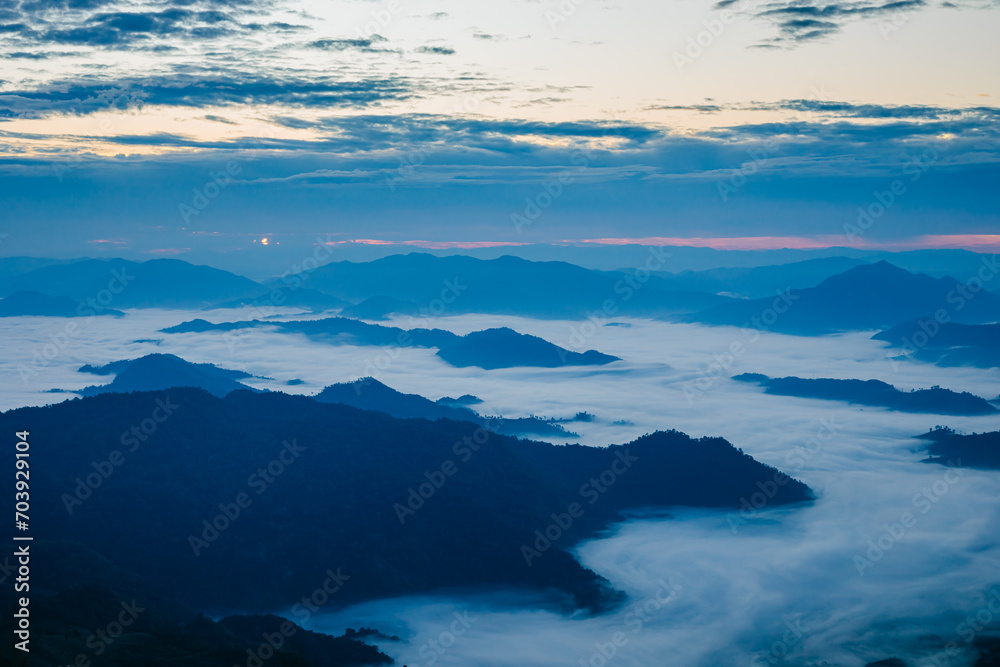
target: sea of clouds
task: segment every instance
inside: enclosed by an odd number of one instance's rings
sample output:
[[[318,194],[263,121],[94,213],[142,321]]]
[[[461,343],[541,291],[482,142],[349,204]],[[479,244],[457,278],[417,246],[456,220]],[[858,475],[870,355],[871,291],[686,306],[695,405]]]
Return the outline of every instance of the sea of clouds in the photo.
[[[579,351],[592,348],[623,358],[607,366],[551,369],[457,369],[441,361],[432,349],[337,346],[260,328],[244,334],[160,334],[157,330],[196,317],[227,322],[259,316],[253,309],[200,312],[132,310],[123,318],[8,318],[0,322],[2,344],[0,409],[52,403],[73,395],[46,393],[51,388],[74,390],[109,379],[77,372],[79,366],[162,352],[254,373],[253,387],[312,395],[327,385],[373,375],[393,388],[433,398],[471,393],[484,399],[479,411],[513,417],[531,414],[565,418],[585,409],[597,417],[593,422],[568,424],[580,437],[564,440],[597,446],[627,442],[646,432],[672,428],[697,436],[722,436],[749,454],[807,483],[818,495],[815,503],[795,508],[769,508],[765,495],[752,500],[759,508],[742,512],[678,510],[666,516],[630,518],[599,538],[577,545],[561,545],[630,596],[624,608],[600,617],[563,616],[526,597],[489,595],[409,598],[375,602],[313,616],[311,629],[333,632],[366,624],[403,638],[402,642],[379,642],[382,649],[409,667],[420,665],[858,665],[895,656],[917,665],[971,665],[970,642],[988,629],[964,619],[986,611],[993,587],[1000,584],[1000,547],[997,540],[999,473],[926,464],[917,435],[940,423],[968,432],[1000,429],[1000,416],[962,418],[898,413],[834,402],[765,395],[760,388],[729,379],[742,371],[784,376],[881,379],[906,390],[937,385],[995,399],[1000,391],[1000,372],[892,361],[883,343],[870,340],[871,332],[812,338],[645,320],[615,320],[624,326],[582,326],[573,322],[490,316],[460,316],[413,322],[462,333],[505,325]],[[954,647],[946,663],[941,652],[950,641]]]

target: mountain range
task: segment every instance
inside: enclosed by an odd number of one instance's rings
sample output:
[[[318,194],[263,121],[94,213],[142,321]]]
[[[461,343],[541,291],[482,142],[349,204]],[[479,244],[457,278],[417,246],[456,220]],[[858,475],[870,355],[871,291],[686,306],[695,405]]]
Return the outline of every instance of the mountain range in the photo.
[[[265,327],[284,333],[301,333],[324,343],[337,344],[438,348],[438,357],[457,367],[477,366],[486,369],[509,368],[519,366],[548,367],[596,365],[604,365],[620,359],[592,350],[581,353],[568,350],[537,337],[520,333],[508,328],[495,328],[459,336],[446,330],[418,328],[407,330],[340,317],[315,320],[291,321],[265,321],[257,320],[214,324],[202,319],[192,320],[160,331],[171,334],[217,331],[226,332]]]
[[[248,373],[220,368],[212,364],[194,364],[171,354],[152,354],[133,360],[122,360],[98,367],[87,365],[80,368],[81,372],[103,375],[115,374],[114,379],[109,384],[89,386],[76,392],[86,397],[104,393],[126,393],[136,391],[153,391],[179,387],[197,387],[217,397],[224,396],[236,390],[253,390],[237,380],[251,377]]]
[[[767,487],[773,506],[810,500],[811,491],[718,438],[694,439],[677,432],[655,432],[628,444],[605,447],[557,446],[495,434],[469,422],[395,419],[384,414],[277,393],[233,392],[221,399],[201,390],[176,388],[163,392],[110,393],[0,414],[0,429],[31,432],[32,466],[46,473],[32,478],[32,516],[36,539],[72,540],[113,555],[118,564],[196,609],[240,609],[250,613],[286,607],[316,588],[328,570],[340,568],[351,579],[337,595],[336,605],[446,589],[514,588],[558,592],[551,600],[558,608],[604,609],[622,599],[600,577],[584,568],[565,550],[619,520],[622,511],[656,507],[739,507],[742,500]],[[0,489],[12,495],[13,476]]]
[[[567,438],[578,436],[560,424],[580,419],[545,419],[537,417],[512,418],[499,416],[482,416],[466,406],[482,401],[467,395],[457,399],[446,398],[434,402],[420,395],[402,393],[368,376],[355,381],[330,385],[312,399],[325,403],[337,403],[367,410],[379,411],[400,419],[448,419],[473,423],[505,435],[528,435]],[[108,393],[126,393],[138,391],[159,391],[177,387],[198,388],[220,398],[238,390],[258,391],[238,381],[254,377],[242,371],[221,368],[212,364],[195,364],[170,354],[152,354],[133,360],[122,360],[99,366],[85,365],[78,371],[102,376],[115,375],[111,383],[95,385],[71,392],[86,396]]]
[[[732,377],[738,381],[759,384],[769,394],[849,402],[853,404],[884,408],[905,412],[929,414],[973,416],[994,414],[999,411],[986,400],[967,392],[960,393],[938,387],[907,392],[899,390],[890,384],[877,380],[835,379],[824,378],[810,379],[795,377],[771,378],[760,374],[746,373]]]
[[[107,308],[93,309],[85,302],[79,302],[69,297],[63,296],[53,296],[33,291],[21,290],[9,294],[0,300],[0,317],[37,316],[62,317],[82,317],[99,315],[104,316],[124,316],[123,311]]]
[[[968,434],[960,434],[947,427],[939,427],[918,437],[930,442],[927,449],[930,455],[925,461],[929,463],[938,463],[946,465],[992,469],[1000,469],[1000,431]]]
[[[952,278],[934,278],[921,274],[914,274],[883,261],[856,267],[825,280],[813,288],[795,289],[767,298],[727,303],[698,313],[675,316],[675,320],[713,325],[728,325],[800,335],[819,335],[854,330],[881,329],[933,315],[939,311],[946,312],[956,322],[976,324],[995,322],[1000,318],[1000,296],[985,290],[973,292],[964,284]]]
[[[930,318],[912,322],[907,322],[875,334],[872,339],[889,342],[893,347],[900,348],[907,357],[945,367],[970,366],[981,368],[1000,367],[1000,324],[967,325],[950,322],[940,322]]]

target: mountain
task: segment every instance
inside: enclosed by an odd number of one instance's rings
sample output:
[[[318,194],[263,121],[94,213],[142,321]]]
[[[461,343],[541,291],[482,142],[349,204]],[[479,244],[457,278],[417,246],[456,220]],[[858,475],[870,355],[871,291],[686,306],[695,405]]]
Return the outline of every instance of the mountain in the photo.
[[[70,264],[84,260],[81,259],[70,260],[47,258],[40,258],[21,256],[7,257],[0,258],[0,281],[6,281],[34,270],[43,267],[61,264]]]
[[[369,377],[350,382],[331,385],[315,396],[315,400],[326,403],[338,403],[366,410],[376,410],[401,419],[419,418],[431,420],[446,419],[481,423],[482,419],[478,414],[468,409],[450,407],[442,405],[416,394],[405,394],[389,387],[373,378]]]
[[[32,620],[29,654],[15,650],[11,641],[0,646],[0,664],[30,667],[50,667],[54,665],[81,665],[135,667],[167,667],[174,664],[189,667],[217,667],[221,665],[248,664],[248,657],[259,653],[264,645],[274,649],[274,656],[264,663],[289,667],[356,667],[393,664],[392,659],[362,641],[365,637],[353,630],[338,638],[311,632],[291,621],[273,616],[230,616],[215,622],[171,599],[169,586],[161,591],[133,574],[125,571],[100,554],[76,542],[35,540],[30,543],[30,564],[34,573],[44,573],[46,585],[30,587],[30,611]],[[8,609],[18,609],[13,585],[0,586],[0,602]],[[0,563],[18,562],[14,545],[0,547]],[[281,641],[266,642],[265,633]],[[303,614],[294,618],[303,623]]]
[[[287,333],[300,333],[325,343],[334,344],[416,347],[443,347],[456,343],[461,337],[448,331],[437,329],[416,329],[408,330],[363,322],[359,320],[341,317],[334,317],[316,320],[290,321],[266,321],[256,320],[213,324],[200,318],[161,330],[164,333],[199,333],[211,331],[236,331],[249,328],[266,327]]]
[[[374,296],[364,300],[357,304],[346,307],[341,311],[341,315],[354,318],[373,320],[384,319],[391,315],[408,315],[415,316],[420,314],[420,306],[414,302],[383,296]]]
[[[70,539],[114,555],[116,562],[196,609],[239,609],[249,613],[285,608],[317,589],[330,569],[351,577],[336,593],[335,606],[445,589],[514,588],[560,592],[550,600],[561,608],[602,609],[622,599],[599,576],[581,566],[566,550],[620,519],[623,510],[678,506],[734,508],[764,488],[772,506],[811,500],[809,488],[756,461],[721,438],[694,439],[677,432],[657,432],[625,445],[605,447],[557,446],[494,434],[472,423],[447,420],[395,419],[384,414],[277,393],[233,392],[221,399],[199,389],[179,389],[164,392],[113,393],[0,413],[0,431],[30,431],[32,468],[45,471],[32,479],[32,524],[35,540]],[[150,421],[152,414],[159,421],[139,437],[130,436],[132,428]],[[0,492],[12,497],[14,476],[4,476]]]
[[[22,290],[33,290],[86,302],[95,310],[106,308],[199,308],[210,304],[257,295],[264,289],[257,283],[241,276],[206,266],[198,266],[176,259],[159,259],[138,263],[120,259],[104,260],[89,259],[68,264],[44,266],[4,280],[0,284],[0,295],[7,296]]]
[[[815,286],[828,278],[869,262],[863,259],[847,257],[823,257],[773,266],[720,268],[676,273],[658,273],[663,285],[678,290],[693,290],[717,293],[722,292],[752,299],[771,297],[777,292],[793,288],[801,289]]]
[[[461,255],[439,257],[425,253],[395,255],[363,263],[342,261],[324,265],[310,273],[310,286],[351,301],[361,301],[376,297],[386,300],[366,304],[364,308],[370,319],[382,317],[399,307],[398,302],[420,304],[433,314],[486,313],[550,318],[559,317],[579,318],[601,311],[606,318],[618,314],[662,314],[700,310],[729,300],[709,293],[671,290],[649,271],[665,268],[668,258],[654,250],[646,252],[644,260],[637,268],[624,271],[595,271],[563,262],[535,262],[510,256],[487,260]]]
[[[523,366],[554,368],[563,366],[604,365],[621,359],[592,350],[581,353],[569,351],[538,337],[519,333],[506,327],[474,332],[466,335],[457,343],[441,349],[437,355],[455,367],[477,366],[488,370]]]
[[[929,318],[913,322],[904,323],[878,333],[871,338],[888,342],[894,347],[899,348],[911,358],[940,365],[944,367],[967,366],[982,368],[1000,367],[1000,324],[967,325],[950,322],[941,323]]]
[[[431,420],[446,419],[471,422],[482,426],[492,432],[508,435],[530,435],[554,437],[579,437],[568,431],[553,420],[545,420],[534,417],[512,418],[482,416],[464,406],[480,401],[468,395],[455,399],[432,401],[420,395],[402,393],[369,376],[352,382],[331,385],[315,396],[315,400],[326,403],[338,403],[362,409],[383,412],[397,418],[405,419],[418,418]]]
[[[508,328],[489,329],[460,336],[445,330],[417,328],[408,330],[339,317],[316,320],[296,321],[264,321],[258,320],[213,324],[201,318],[160,330],[164,333],[199,333],[213,331],[233,331],[250,328],[267,327],[286,333],[301,333],[325,343],[335,344],[438,348],[438,356],[450,364],[460,367],[477,366],[486,369],[506,368],[519,366],[548,367],[591,365],[603,365],[620,359],[592,350],[582,353],[572,352],[534,336],[519,333]]]
[[[301,308],[316,312],[321,312],[339,309],[349,304],[341,299],[314,289],[296,286],[292,287],[277,285],[272,289],[256,294],[206,306],[202,310],[227,309],[249,307],[255,307],[265,311],[278,308]]]
[[[92,315],[123,316],[123,312],[112,309],[102,309],[98,311],[89,308],[87,304],[64,296],[52,296],[38,292],[21,290],[8,295],[0,301],[0,317],[33,316],[76,317],[84,317]]]
[[[844,331],[880,329],[932,315],[941,310],[947,311],[953,320],[968,323],[996,322],[1000,317],[1000,297],[984,290],[974,294],[968,291],[965,285],[951,278],[934,278],[921,274],[913,274],[883,261],[872,264],[859,266],[825,280],[814,288],[790,290],[787,294],[726,304],[694,314],[675,316],[675,320],[715,325],[742,326],[800,335],[819,335]]]
[[[984,399],[965,392],[960,393],[938,387],[907,392],[901,391],[889,384],[876,380],[830,379],[826,378],[808,379],[794,377],[772,378],[759,374],[746,373],[734,376],[734,380],[755,383],[763,386],[768,394],[806,398],[844,401],[854,404],[886,408],[897,411],[926,414],[973,416],[994,414],[999,411]]]
[[[233,391],[251,389],[236,380],[252,377],[244,372],[223,369],[211,364],[194,364],[171,354],[151,354],[134,360],[124,360],[97,367],[88,365],[81,367],[79,371],[101,375],[115,374],[114,381],[105,385],[90,386],[75,393],[88,396],[111,392],[118,393],[161,390],[176,387],[197,387],[215,396],[224,396]]]
[[[1000,469],[1000,431],[962,435],[946,427],[939,427],[927,433],[917,437],[930,441],[927,449],[931,456],[925,462],[956,466],[995,469]]]

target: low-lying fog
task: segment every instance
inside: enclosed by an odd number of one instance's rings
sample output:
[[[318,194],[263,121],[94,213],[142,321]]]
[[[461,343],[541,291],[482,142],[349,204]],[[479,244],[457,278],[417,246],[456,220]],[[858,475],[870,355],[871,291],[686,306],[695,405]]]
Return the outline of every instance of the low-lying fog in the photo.
[[[492,326],[507,326],[577,350],[593,348],[624,359],[605,367],[495,370],[455,369],[424,348],[390,350],[327,345],[299,336],[256,330],[232,338],[220,333],[166,335],[156,330],[196,317],[226,322],[260,315],[249,309],[212,312],[132,311],[123,319],[9,318],[0,322],[4,351],[1,367],[7,380],[0,392],[0,408],[50,403],[68,395],[43,393],[50,388],[76,389],[110,379],[77,373],[77,367],[162,351],[274,379],[251,381],[254,386],[310,395],[329,384],[371,374],[396,389],[435,398],[472,393],[486,401],[477,408],[490,414],[568,417],[583,409],[597,416],[595,422],[567,424],[585,445],[621,444],[651,430],[675,428],[695,436],[723,436],[752,456],[808,483],[819,497],[810,507],[737,513],[681,510],[668,519],[632,519],[605,537],[577,546],[579,559],[631,596],[627,607],[599,618],[567,617],[483,598],[389,600],[314,616],[312,629],[334,632],[366,624],[407,640],[379,644],[402,665],[702,665],[749,664],[856,665],[897,655],[918,664],[969,664],[963,655],[935,656],[949,640],[963,650],[979,631],[962,619],[995,615],[986,605],[993,585],[1000,584],[998,473],[925,464],[914,436],[942,423],[967,431],[1000,430],[1000,416],[962,418],[903,414],[833,402],[763,395],[762,389],[727,378],[742,371],[808,377],[877,378],[907,389],[937,385],[994,399],[1000,392],[999,372],[887,361],[886,349],[868,333],[806,338],[637,320],[581,330],[581,323],[467,315],[416,322],[464,333]],[[43,349],[51,334],[65,344]],[[67,337],[66,324],[76,322],[76,331]],[[306,384],[285,386],[293,378]]]

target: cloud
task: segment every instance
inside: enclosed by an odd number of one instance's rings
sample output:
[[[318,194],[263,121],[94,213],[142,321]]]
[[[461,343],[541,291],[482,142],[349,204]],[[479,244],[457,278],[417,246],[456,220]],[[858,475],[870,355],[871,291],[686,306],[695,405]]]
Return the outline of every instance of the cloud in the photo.
[[[306,47],[330,51],[338,51],[355,50],[372,53],[384,53],[389,52],[398,53],[398,50],[380,48],[373,46],[378,43],[387,42],[387,39],[379,35],[375,34],[367,38],[353,38],[323,39],[315,40],[307,44]]]
[[[453,55],[457,52],[453,48],[437,46],[422,46],[415,49],[416,53],[439,55]]]
[[[758,46],[795,45],[823,39],[839,33],[847,24],[856,21],[877,21],[893,19],[911,12],[929,9],[934,5],[926,0],[773,0],[761,3],[747,3],[742,0],[721,0],[715,4],[716,9],[747,14],[770,23],[777,29],[778,34]],[[983,8],[996,6],[995,0],[963,0],[942,5],[954,8]]]
[[[50,44],[84,46],[100,49],[117,49],[132,46],[160,43],[164,40],[198,42],[259,32],[279,33],[301,30],[305,27],[277,20],[264,23],[252,20],[271,4],[257,4],[238,0],[178,0],[143,6],[111,0],[60,0],[56,2],[21,2],[17,8],[18,22],[0,25],[0,31],[8,41],[25,46]]]
[[[417,94],[405,80],[388,78],[352,81],[336,76],[286,70],[281,74],[195,71],[177,72],[141,78],[123,78],[113,81],[100,77],[82,78],[70,81],[58,81],[35,88],[0,92],[0,110],[24,117],[42,117],[54,113],[70,113],[83,114],[106,110],[111,106],[120,108],[130,100],[135,104],[198,108],[220,106],[247,105],[283,105],[289,107],[368,107],[386,100],[405,100]]]

